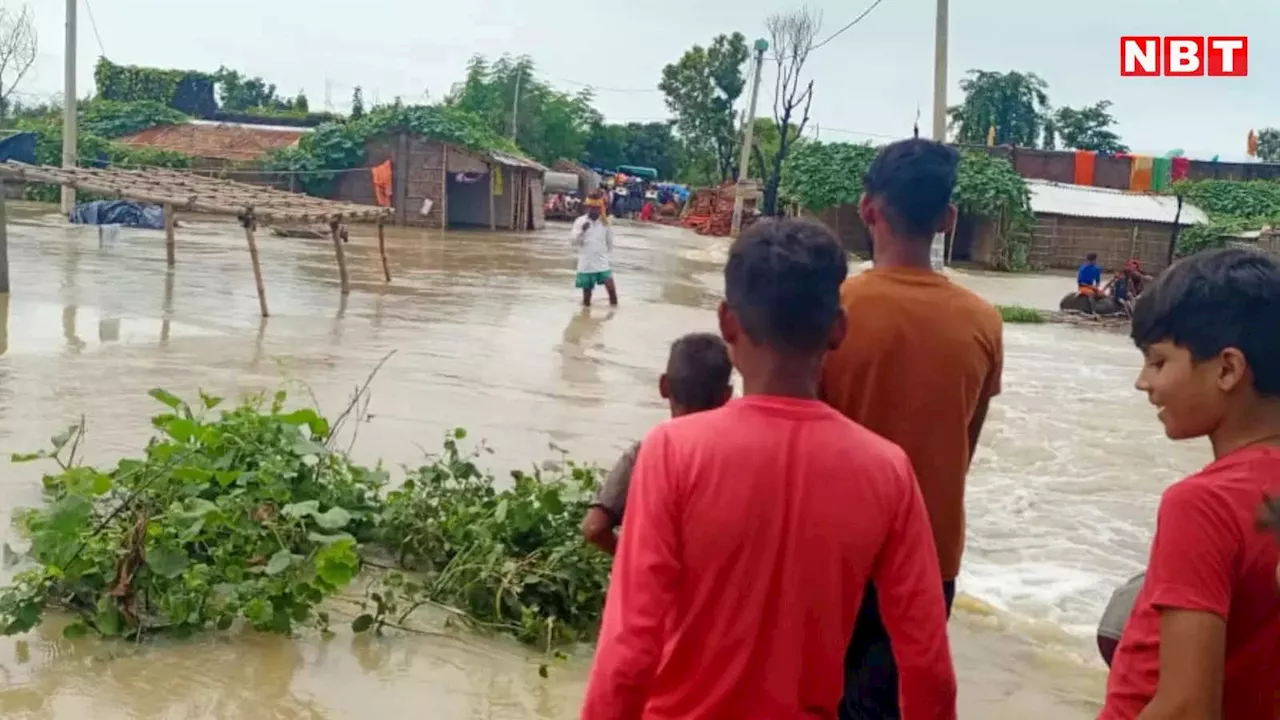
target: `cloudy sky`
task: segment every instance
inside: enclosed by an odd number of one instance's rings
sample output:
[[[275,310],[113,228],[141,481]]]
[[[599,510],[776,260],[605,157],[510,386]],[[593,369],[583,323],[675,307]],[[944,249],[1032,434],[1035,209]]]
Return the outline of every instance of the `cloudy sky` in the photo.
[[[667,117],[662,95],[654,89],[663,67],[691,45],[737,29],[751,39],[763,35],[766,16],[799,6],[789,0],[709,0],[675,3],[490,0],[380,0],[374,3],[342,0],[99,0],[80,0],[79,71],[80,95],[92,87],[92,64],[103,53],[117,63],[213,70],[222,64],[275,82],[285,94],[305,90],[313,108],[347,109],[353,87],[363,85],[367,101],[439,99],[460,76],[471,54],[525,53],[533,57],[543,78],[567,89],[589,84],[598,88],[597,107],[612,121],[649,120]],[[1136,151],[1160,154],[1177,147],[1196,157],[1242,158],[1248,129],[1280,124],[1280,46],[1261,34],[1251,37],[1248,78],[1120,78],[1119,35],[1237,35],[1268,27],[1280,29],[1280,3],[1273,0],[1078,0],[1054,3],[1031,0],[951,0],[950,102],[960,98],[957,83],[967,69],[1034,71],[1049,83],[1052,104],[1074,106],[1111,98],[1121,135]],[[872,140],[909,135],[919,107],[923,132],[930,128],[935,0],[883,0],[864,20],[813,54],[808,70],[816,85],[812,117],[822,140]],[[64,0],[31,0],[41,41],[39,62],[20,88],[30,100],[62,90]],[[810,0],[809,7],[823,12],[825,37],[859,15],[873,0]],[[761,115],[772,102],[771,77],[766,69]]]

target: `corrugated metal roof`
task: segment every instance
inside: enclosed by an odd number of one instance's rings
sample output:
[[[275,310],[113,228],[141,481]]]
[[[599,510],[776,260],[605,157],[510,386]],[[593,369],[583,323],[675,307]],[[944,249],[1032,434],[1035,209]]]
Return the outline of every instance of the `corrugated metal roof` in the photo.
[[[1176,214],[1180,226],[1208,223],[1208,217],[1201,209],[1185,201],[1178,216],[1177,199],[1172,196],[1135,192],[1030,179],[1026,181],[1030,191],[1031,207],[1034,213],[1105,219],[1116,219],[1173,224]]]
[[[490,158],[504,165],[516,167],[524,167],[536,169],[547,173],[548,168],[532,160],[496,151],[490,151],[488,154]]]

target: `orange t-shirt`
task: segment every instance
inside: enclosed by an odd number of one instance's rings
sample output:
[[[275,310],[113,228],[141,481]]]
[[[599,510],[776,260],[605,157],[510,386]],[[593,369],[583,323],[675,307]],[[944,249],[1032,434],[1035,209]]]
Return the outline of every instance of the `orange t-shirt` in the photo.
[[[996,309],[975,294],[933,271],[895,268],[870,270],[848,279],[841,290],[842,304],[849,317],[849,332],[842,346],[827,356],[822,373],[822,397],[848,417],[900,446],[912,461],[930,517],[944,581],[957,577],[965,541],[964,486],[970,460],[969,425],[981,400],[1001,392],[1003,320]]]

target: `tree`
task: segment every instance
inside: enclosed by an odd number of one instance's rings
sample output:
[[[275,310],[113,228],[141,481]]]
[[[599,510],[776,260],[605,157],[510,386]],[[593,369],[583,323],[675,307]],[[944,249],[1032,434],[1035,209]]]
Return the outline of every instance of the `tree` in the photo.
[[[995,131],[995,144],[1036,147],[1049,118],[1048,107],[1047,83],[1036,74],[1013,71],[1005,73],[977,70],[971,70],[959,84],[965,96],[963,103],[949,108],[950,123],[956,141],[964,144],[985,145],[992,127]]]
[[[0,8],[0,120],[4,119],[11,104],[10,99],[14,91],[30,69],[36,57],[38,48],[38,36],[33,24],[32,15],[28,7],[24,6],[20,12],[15,13],[11,8]]]
[[[743,66],[750,55],[744,35],[736,32],[731,35],[719,35],[707,49],[695,44],[678,61],[664,67],[659,88],[665,94],[667,106],[676,117],[676,128],[693,156],[708,160],[722,182],[730,177],[738,142],[733,106],[745,87]]]
[[[1089,150],[1110,154],[1125,153],[1130,150],[1110,128],[1115,124],[1115,118],[1109,113],[1110,101],[1103,100],[1092,105],[1076,109],[1068,107],[1059,108],[1053,113],[1051,125],[1052,130],[1061,141],[1064,148],[1079,150]]]
[[[362,118],[365,114],[365,110],[362,87],[356,86],[353,91],[351,105],[350,118],[354,120]]]
[[[505,55],[492,62],[477,54],[469,62],[465,80],[455,85],[445,100],[445,104],[470,111],[481,117],[494,132],[510,137],[512,109],[516,110],[516,141],[530,156],[548,165],[561,158],[579,159],[584,151],[588,134],[593,124],[600,122],[600,114],[590,105],[593,97],[589,89],[573,93],[561,92],[535,77],[533,60],[526,56],[514,57]]]
[[[783,165],[789,151],[809,120],[809,111],[813,96],[813,80],[803,83],[801,77],[806,62],[822,23],[821,14],[812,12],[807,7],[790,13],[773,15],[765,23],[771,37],[777,67],[776,72],[774,102],[774,118],[778,133],[778,144],[766,176],[763,195],[763,214],[777,215],[778,191]],[[801,110],[798,123],[794,117],[797,110]]]
[[[586,140],[586,147],[583,158],[587,163],[606,168],[615,168],[621,165],[651,167],[657,170],[660,178],[667,179],[675,178],[679,170],[680,158],[680,144],[673,134],[672,121],[662,122],[614,124],[595,123]]]
[[[757,117],[755,121],[753,131],[753,145],[749,165],[748,177],[765,178],[767,173],[768,163],[767,158],[773,158],[777,153],[781,143],[781,135],[777,124],[772,117]],[[790,136],[788,158],[796,148],[796,144],[800,139],[798,127],[793,125],[788,132]]]
[[[1280,129],[1274,128],[1263,128],[1258,134],[1257,154],[1258,158],[1264,162],[1273,163],[1280,163]]]

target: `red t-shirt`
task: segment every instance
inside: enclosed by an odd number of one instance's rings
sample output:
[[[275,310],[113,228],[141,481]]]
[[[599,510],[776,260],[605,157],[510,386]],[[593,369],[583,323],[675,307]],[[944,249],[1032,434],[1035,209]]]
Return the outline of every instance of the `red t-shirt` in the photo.
[[[930,525],[909,461],[900,449],[820,402],[752,395],[715,410],[675,419],[658,426],[643,440],[633,475],[596,655],[581,716],[586,720],[607,718],[777,720],[835,718],[843,689],[843,659],[867,582],[874,579],[899,670],[903,717],[913,720],[955,720],[956,685],[946,632],[945,606]]]
[[[1155,696],[1159,676],[1160,614],[1164,608],[1211,612],[1227,620],[1223,720],[1280,720],[1280,591],[1276,584],[1276,569],[1280,553],[1272,536],[1255,528],[1264,492],[1280,489],[1280,448],[1255,446],[1227,455],[1167,489],[1162,498],[1146,577],[1114,658],[1100,720],[1133,720]]]

